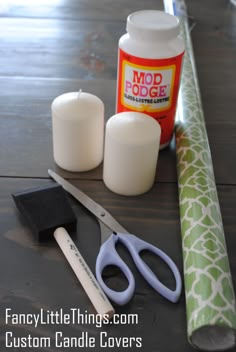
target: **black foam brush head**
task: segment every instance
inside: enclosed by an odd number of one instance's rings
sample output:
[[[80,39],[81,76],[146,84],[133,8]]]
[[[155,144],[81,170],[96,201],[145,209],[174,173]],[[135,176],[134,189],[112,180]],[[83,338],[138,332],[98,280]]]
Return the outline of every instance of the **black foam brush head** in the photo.
[[[70,204],[66,193],[60,185],[56,184],[51,184],[46,186],[27,190],[15,193],[12,195],[17,207],[24,217],[35,235],[38,241],[44,241],[52,238],[53,232],[59,227],[64,227],[69,232],[76,231],[76,218]]]

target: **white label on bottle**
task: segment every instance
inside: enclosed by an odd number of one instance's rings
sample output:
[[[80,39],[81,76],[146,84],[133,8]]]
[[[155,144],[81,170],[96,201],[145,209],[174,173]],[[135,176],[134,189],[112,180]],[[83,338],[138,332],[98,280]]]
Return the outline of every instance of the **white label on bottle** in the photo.
[[[173,91],[173,84],[175,76],[175,65],[164,67],[147,67],[131,64],[127,61],[123,61],[123,80],[122,78],[123,86],[123,104],[128,107],[142,111],[144,110],[152,112],[167,109],[171,106]]]

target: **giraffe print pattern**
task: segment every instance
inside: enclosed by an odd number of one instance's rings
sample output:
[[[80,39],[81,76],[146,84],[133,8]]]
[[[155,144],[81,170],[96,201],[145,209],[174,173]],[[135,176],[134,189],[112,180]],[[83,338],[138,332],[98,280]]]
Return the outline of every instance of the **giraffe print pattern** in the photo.
[[[235,299],[228,258],[221,215],[207,134],[196,75],[191,41],[187,24],[184,20],[181,24],[183,38],[185,38],[186,48],[183,67],[176,122],[176,142],[179,197],[181,224],[185,290],[188,328],[188,336],[201,327],[216,325],[236,329],[236,320]]]

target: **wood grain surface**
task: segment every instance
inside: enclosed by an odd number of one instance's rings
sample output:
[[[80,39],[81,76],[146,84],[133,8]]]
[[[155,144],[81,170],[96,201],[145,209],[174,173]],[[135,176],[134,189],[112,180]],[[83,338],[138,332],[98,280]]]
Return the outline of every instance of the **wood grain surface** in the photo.
[[[62,307],[65,311],[73,307],[93,313],[93,308],[62,254],[53,241],[42,244],[37,243],[15,207],[11,194],[20,190],[50,183],[47,173],[47,168],[52,168],[69,179],[108,210],[129,231],[161,248],[173,258],[182,273],[182,260],[176,168],[175,146],[174,139],[169,147],[160,153],[155,184],[151,191],[139,197],[122,197],[110,192],[102,182],[102,164],[97,169],[84,173],[70,173],[58,168],[53,162],[51,127],[51,104],[54,98],[63,93],[82,89],[98,96],[104,101],[106,121],[115,111],[117,45],[118,39],[125,31],[126,15],[141,9],[163,9],[162,1],[146,0],[117,1],[107,0],[55,0],[49,1],[11,0],[0,3],[0,233],[0,320],[1,324],[0,345],[4,346],[5,330],[12,330],[17,337],[31,333],[35,336],[49,336],[53,338],[56,328],[52,326],[42,326],[36,330],[28,326],[6,326],[3,313],[7,306],[20,313],[36,313],[41,309],[56,310]],[[206,124],[209,138],[234,285],[236,289],[235,231],[236,227],[235,211],[236,207],[236,115],[236,9],[226,0],[206,0],[199,6],[199,1],[187,0],[188,11],[193,24],[192,38]],[[119,252],[127,261],[135,276],[136,282],[135,296],[127,306],[115,308],[118,314],[138,314],[139,321],[138,325],[110,325],[100,329],[92,325],[65,326],[60,327],[65,335],[74,336],[86,331],[97,338],[101,330],[105,330],[110,337],[143,337],[142,350],[152,352],[190,352],[194,350],[187,342],[184,293],[178,304],[169,303],[148,286],[137,271],[127,252],[122,248],[118,248]],[[70,198],[71,203],[78,218],[78,225],[74,239],[93,272],[100,241],[99,224],[85,209]],[[156,258],[145,254],[145,260],[168,286],[173,287],[173,279],[165,265]],[[125,281],[119,274],[115,281],[109,278],[115,287],[124,287]],[[59,351],[55,348],[43,349],[50,352]],[[97,352],[106,349],[97,347]],[[112,351],[122,351],[119,347]],[[132,352],[136,348],[126,348]],[[94,348],[83,348],[89,351]]]

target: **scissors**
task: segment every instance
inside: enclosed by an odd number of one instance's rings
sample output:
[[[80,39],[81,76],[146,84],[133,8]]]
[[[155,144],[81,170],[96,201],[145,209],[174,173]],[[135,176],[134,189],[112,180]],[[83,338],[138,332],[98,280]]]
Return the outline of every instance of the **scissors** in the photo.
[[[101,240],[102,244],[96,260],[96,274],[97,280],[105,293],[112,301],[119,305],[126,305],[134,294],[135,288],[135,282],[133,274],[127,265],[119,255],[115,248],[118,241],[128,249],[137,268],[143,277],[153,289],[168,300],[174,303],[177,302],[181,293],[182,283],[181,277],[178,268],[170,257],[158,248],[151,244],[131,234],[116,221],[108,211],[107,211],[91,198],[57,174],[51,170],[48,170],[48,174],[69,193],[94,215],[95,215],[99,223],[101,232]],[[162,283],[143,260],[140,255],[143,250],[147,250],[160,257],[170,268],[175,278],[176,284],[175,290],[170,289]],[[128,287],[123,291],[115,291],[108,287],[102,278],[102,274],[105,268],[111,265],[118,267],[126,277],[128,281]]]

